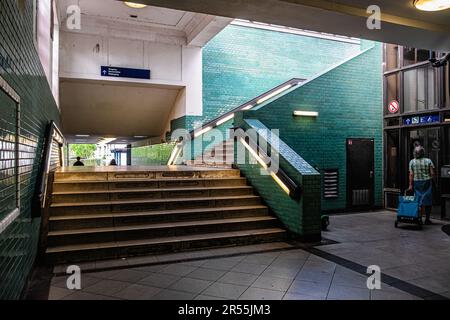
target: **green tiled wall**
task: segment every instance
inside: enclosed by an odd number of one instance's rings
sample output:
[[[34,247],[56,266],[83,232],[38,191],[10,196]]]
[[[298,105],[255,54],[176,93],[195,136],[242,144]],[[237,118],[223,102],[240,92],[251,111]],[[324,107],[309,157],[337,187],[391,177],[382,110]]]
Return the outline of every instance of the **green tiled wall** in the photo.
[[[281,138],[310,164],[321,170],[327,168],[339,168],[339,198],[332,200],[322,200],[322,210],[333,210],[346,208],[346,138],[373,138],[375,142],[375,205],[382,206],[382,71],[381,44],[372,42],[372,48],[351,60],[328,72],[297,89],[270,103],[258,110],[251,111],[251,116],[259,120],[272,129],[279,129]],[[293,110],[318,111],[320,115],[316,118],[293,117]]]
[[[45,128],[50,120],[59,121],[59,113],[43,71],[33,40],[33,1],[24,1],[24,9],[20,12],[17,0],[0,0],[0,74],[19,95],[21,99],[20,144],[20,191],[21,205],[20,216],[0,236],[0,299],[15,299],[19,298],[31,269],[36,255],[40,223],[40,219],[31,219],[31,201],[34,191],[37,172],[39,167]],[[1,193],[2,198],[7,195]],[[2,109],[7,106],[0,105]]]

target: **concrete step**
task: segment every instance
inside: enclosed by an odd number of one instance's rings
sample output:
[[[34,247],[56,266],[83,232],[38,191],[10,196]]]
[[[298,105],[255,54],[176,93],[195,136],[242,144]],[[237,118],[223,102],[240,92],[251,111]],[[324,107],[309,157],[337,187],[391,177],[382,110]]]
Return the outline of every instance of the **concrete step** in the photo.
[[[240,171],[233,169],[211,169],[205,168],[169,166],[170,167],[157,167],[153,170],[134,170],[128,168],[122,172],[118,169],[115,171],[110,172],[108,167],[104,168],[83,168],[78,171],[59,171],[55,172],[55,182],[66,181],[76,182],[89,180],[92,181],[114,181],[116,182],[134,180],[169,179],[216,178],[233,177],[240,177]]]
[[[202,234],[195,234],[187,236],[177,236],[140,240],[114,241],[101,243],[61,246],[47,248],[47,261],[50,263],[60,263],[86,261],[119,258],[166,252],[175,252],[205,248],[209,248],[240,245],[245,245],[269,242],[282,241],[286,239],[287,235],[286,230],[279,228],[266,228],[228,232],[222,232]]]
[[[55,181],[53,185],[53,191],[57,192],[70,191],[84,191],[107,190],[116,190],[132,188],[173,188],[196,187],[219,187],[248,185],[245,177],[224,177],[222,178],[201,178],[179,179],[125,179],[118,182],[114,181],[91,180],[74,182],[69,180],[65,181]]]
[[[51,215],[73,215],[81,213],[89,214],[94,213],[122,212],[127,211],[138,211],[169,210],[199,208],[208,208],[231,207],[261,204],[261,197],[254,195],[243,195],[239,196],[228,196],[222,197],[218,196],[210,197],[172,198],[162,199],[146,199],[99,201],[73,202],[57,203],[50,204]]]
[[[139,189],[131,188],[127,189],[86,191],[58,191],[53,193],[52,198],[52,203],[80,202],[91,201],[108,201],[136,199],[170,199],[182,197],[184,198],[193,197],[235,196],[242,195],[249,195],[253,194],[253,188],[250,186],[228,186],[226,187],[197,187],[175,188]]]
[[[218,208],[188,209],[170,210],[143,212],[118,212],[104,213],[82,214],[63,216],[51,216],[49,219],[49,230],[53,231],[88,228],[99,227],[104,227],[123,226],[149,223],[172,222],[213,219],[219,219],[245,217],[261,216],[268,215],[269,211],[267,207],[262,205],[257,205],[253,206],[225,207]]]
[[[214,219],[190,221],[174,222],[143,224],[127,226],[119,226],[99,228],[91,228],[70,230],[54,231],[49,232],[47,241],[49,247],[58,246],[97,243],[116,241],[138,240],[155,238],[179,236],[197,234],[216,233],[226,229],[228,232],[237,231],[267,228],[279,226],[276,218],[269,216],[219,219]]]

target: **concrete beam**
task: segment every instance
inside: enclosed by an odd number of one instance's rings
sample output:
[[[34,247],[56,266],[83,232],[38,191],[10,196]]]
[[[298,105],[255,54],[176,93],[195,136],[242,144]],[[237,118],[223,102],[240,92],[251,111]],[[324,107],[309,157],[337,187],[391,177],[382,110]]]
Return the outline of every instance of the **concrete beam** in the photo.
[[[450,51],[450,25],[446,24],[440,24],[433,21],[432,15],[425,13],[420,18],[410,18],[405,10],[401,12],[389,13],[382,12],[382,30],[369,30],[366,25],[368,14],[364,5],[368,1],[360,1],[360,7],[342,4],[347,1],[295,0],[160,0],[134,0],[149,5],[202,13],[210,15],[244,19],[310,30],[354,37],[421,48],[425,48],[446,51]],[[448,14],[450,19],[450,10],[443,15]],[[384,1],[373,1],[377,4]]]

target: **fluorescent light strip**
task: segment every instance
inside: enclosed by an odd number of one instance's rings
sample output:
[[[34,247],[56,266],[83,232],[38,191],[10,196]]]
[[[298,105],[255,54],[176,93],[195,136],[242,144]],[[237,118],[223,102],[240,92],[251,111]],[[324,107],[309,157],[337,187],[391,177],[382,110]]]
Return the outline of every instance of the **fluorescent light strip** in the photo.
[[[266,96],[265,96],[257,101],[257,104],[260,104],[278,95],[284,91],[292,87],[292,84],[289,84],[271,93]]]
[[[218,126],[234,118],[234,114],[232,114],[220,120],[216,123],[216,126]]]
[[[267,170],[268,169],[267,165],[263,160],[256,152],[256,151],[251,148],[249,144],[244,140],[246,139],[241,138],[240,140],[241,142],[244,146],[253,156],[263,168]],[[288,195],[290,194],[290,190],[289,189],[274,172],[270,172],[271,176],[277,183]]]
[[[175,148],[172,153],[167,165],[173,165],[173,164],[175,160],[178,156],[181,150],[181,146],[180,148],[177,144],[175,147]]]
[[[290,190],[289,189],[281,180],[274,172],[271,172],[271,175],[272,177],[279,185],[288,195],[290,194]]]
[[[294,116],[298,116],[311,117],[318,117],[319,113],[315,111],[295,111],[293,112]]]
[[[252,106],[254,105],[248,105],[243,108],[241,109],[244,110],[248,110],[254,107]]]
[[[252,149],[248,143],[246,142],[244,138],[239,139],[244,146],[253,156],[264,169],[267,169],[268,167],[267,165],[262,158],[258,155],[256,151]]]
[[[204,128],[201,130],[194,133],[194,137],[197,137],[202,135],[207,132],[211,130],[213,128],[210,126],[205,128]]]

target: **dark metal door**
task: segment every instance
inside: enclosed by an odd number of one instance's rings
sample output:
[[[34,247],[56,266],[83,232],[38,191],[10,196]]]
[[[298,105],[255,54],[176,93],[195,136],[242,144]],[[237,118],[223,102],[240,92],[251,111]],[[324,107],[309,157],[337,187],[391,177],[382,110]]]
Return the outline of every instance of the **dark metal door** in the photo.
[[[374,203],[374,140],[372,139],[349,138],[347,141],[347,206],[350,208],[373,207]]]

